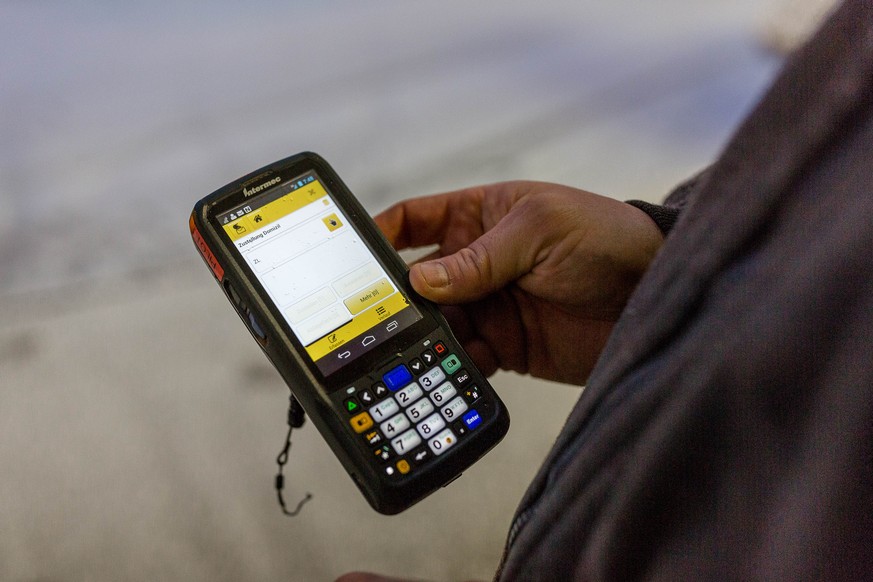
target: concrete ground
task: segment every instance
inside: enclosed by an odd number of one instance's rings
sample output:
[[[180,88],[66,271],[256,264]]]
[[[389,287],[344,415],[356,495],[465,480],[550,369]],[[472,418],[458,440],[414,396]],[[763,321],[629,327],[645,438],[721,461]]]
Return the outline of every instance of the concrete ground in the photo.
[[[333,0],[329,2],[214,3],[207,11],[173,3],[4,3],[0,8],[0,368],[0,580],[328,580],[352,568],[446,580],[489,577],[498,562],[511,514],[581,390],[502,373],[492,379],[512,413],[513,424],[505,441],[455,483],[399,516],[382,517],[370,509],[312,427],[296,432],[287,472],[289,503],[309,491],[315,496],[296,519],[281,516],[272,487],[276,456],[284,442],[287,389],[244,330],[194,251],[186,227],[193,202],[246,171],[303,149],[324,154],[373,213],[404,197],[491,181],[525,177],[571,184],[622,199],[659,200],[673,184],[711,161],[778,67],[778,59],[761,49],[760,32],[770,2],[666,0],[656,3],[608,0],[507,3],[496,0],[424,2]]]

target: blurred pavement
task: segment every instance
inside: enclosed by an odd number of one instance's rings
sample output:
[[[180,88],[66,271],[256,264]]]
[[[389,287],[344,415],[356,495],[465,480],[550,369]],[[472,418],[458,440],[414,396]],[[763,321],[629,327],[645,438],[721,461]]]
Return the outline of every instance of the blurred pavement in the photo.
[[[491,181],[526,178],[566,183],[622,199],[660,200],[672,185],[711,161],[779,66],[760,46],[761,17],[771,2],[666,0],[643,6],[629,0],[506,2],[333,1],[214,3],[208,11],[168,2],[141,4],[0,2],[0,361],[0,580],[328,580],[352,568],[443,579],[489,578],[498,562],[511,514],[581,390],[500,373],[492,380],[513,414],[507,439],[462,478],[398,517],[383,517],[371,510],[311,426],[295,433],[286,477],[289,504],[310,490],[315,496],[296,520],[281,516],[272,488],[276,456],[284,443],[287,389],[243,328],[192,248],[186,224],[195,200],[256,167],[304,149],[326,157],[372,213],[401,198]]]

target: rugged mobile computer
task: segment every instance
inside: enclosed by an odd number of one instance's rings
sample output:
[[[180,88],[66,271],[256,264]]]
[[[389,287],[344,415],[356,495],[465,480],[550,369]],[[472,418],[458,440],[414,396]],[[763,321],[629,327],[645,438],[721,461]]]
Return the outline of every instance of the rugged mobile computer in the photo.
[[[302,153],[261,168],[203,198],[195,205],[189,224],[194,243],[240,317],[373,508],[384,514],[397,514],[454,479],[500,441],[509,427],[509,416],[504,404],[459,344],[437,307],[416,294],[408,282],[408,268],[328,163],[314,153]]]

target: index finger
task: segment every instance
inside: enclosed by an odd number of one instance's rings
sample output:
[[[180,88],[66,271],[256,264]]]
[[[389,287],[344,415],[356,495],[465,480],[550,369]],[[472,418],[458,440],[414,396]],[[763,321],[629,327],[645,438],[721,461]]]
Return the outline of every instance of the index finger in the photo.
[[[398,250],[443,243],[448,228],[452,220],[463,219],[463,216],[477,216],[480,212],[480,202],[482,195],[482,188],[469,188],[452,192],[410,199],[397,203],[375,216],[374,220],[392,245]],[[460,206],[464,211],[462,216],[457,213]],[[482,222],[476,217],[477,224]]]

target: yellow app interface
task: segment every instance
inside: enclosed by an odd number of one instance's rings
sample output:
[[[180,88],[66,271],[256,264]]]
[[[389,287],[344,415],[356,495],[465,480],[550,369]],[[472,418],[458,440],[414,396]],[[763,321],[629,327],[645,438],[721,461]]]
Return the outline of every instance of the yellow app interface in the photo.
[[[276,187],[269,195],[259,196],[260,203],[254,202],[218,217],[226,234],[237,248],[306,350],[307,354],[326,375],[364,353],[421,318],[354,229],[313,172]]]

